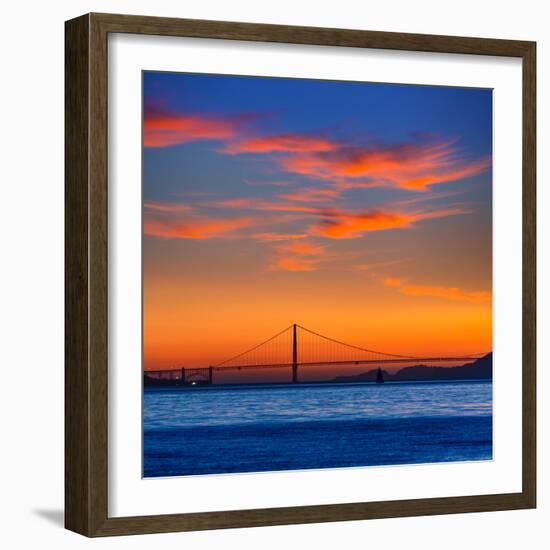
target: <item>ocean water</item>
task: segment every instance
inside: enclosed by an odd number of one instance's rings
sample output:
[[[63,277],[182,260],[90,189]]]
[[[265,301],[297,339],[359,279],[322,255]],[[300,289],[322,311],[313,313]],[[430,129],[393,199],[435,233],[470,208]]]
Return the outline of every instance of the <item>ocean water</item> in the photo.
[[[143,416],[143,473],[145,477],[172,476],[406,464],[458,461],[487,460],[492,459],[492,383],[487,381],[430,382],[429,383],[391,382],[383,384],[310,384],[270,386],[245,386],[145,389]]]

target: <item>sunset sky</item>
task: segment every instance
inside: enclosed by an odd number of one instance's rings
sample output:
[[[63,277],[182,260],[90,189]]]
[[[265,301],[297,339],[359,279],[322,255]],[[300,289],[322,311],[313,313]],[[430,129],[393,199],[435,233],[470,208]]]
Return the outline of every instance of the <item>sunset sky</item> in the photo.
[[[391,353],[418,355],[486,353],[492,349],[492,173],[492,90],[288,79],[146,72],[144,76],[143,185],[144,369],[157,369],[213,365],[268,338],[294,322],[337,339]]]

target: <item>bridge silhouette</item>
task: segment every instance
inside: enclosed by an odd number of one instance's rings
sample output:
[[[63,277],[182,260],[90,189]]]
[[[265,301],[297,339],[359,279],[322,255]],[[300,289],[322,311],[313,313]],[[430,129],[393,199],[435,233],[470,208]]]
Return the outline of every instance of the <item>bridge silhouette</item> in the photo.
[[[379,366],[393,364],[397,365],[407,363],[436,364],[472,361],[483,356],[485,352],[467,355],[453,356],[436,356],[426,357],[394,354],[377,351],[346,343],[318,333],[298,324],[293,324],[264,341],[236,355],[214,365],[199,368],[185,367],[163,370],[149,370],[144,373],[148,378],[161,381],[172,381],[181,385],[188,384],[214,383],[214,373],[219,372],[273,369],[290,369],[293,383],[299,383],[299,370],[313,367],[355,365],[364,365]]]

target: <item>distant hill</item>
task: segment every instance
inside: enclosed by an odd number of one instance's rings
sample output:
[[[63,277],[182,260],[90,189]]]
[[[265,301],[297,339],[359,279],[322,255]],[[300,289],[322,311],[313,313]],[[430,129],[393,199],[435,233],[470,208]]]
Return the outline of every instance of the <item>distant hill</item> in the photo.
[[[490,353],[470,363],[454,367],[436,367],[424,365],[417,365],[403,368],[392,374],[383,370],[384,380],[389,381],[441,380],[484,379],[492,379],[492,353]],[[346,376],[339,376],[333,379],[333,382],[343,382],[376,381],[377,368],[356,375]]]

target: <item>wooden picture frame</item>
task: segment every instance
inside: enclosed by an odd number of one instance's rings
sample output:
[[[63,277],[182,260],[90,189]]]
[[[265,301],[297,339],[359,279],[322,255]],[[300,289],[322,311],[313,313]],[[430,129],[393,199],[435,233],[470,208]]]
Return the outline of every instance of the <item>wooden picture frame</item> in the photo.
[[[65,218],[66,251],[65,462],[65,525],[69,529],[87,536],[103,536],[383,518],[533,508],[536,504],[536,303],[536,216],[535,212],[536,196],[536,46],[534,42],[241,23],[102,14],[88,14],[66,22],[66,105],[66,195]],[[513,57],[522,59],[523,69],[523,340],[522,390],[523,406],[522,491],[518,493],[293,507],[131,517],[108,517],[108,417],[107,394],[108,366],[107,339],[108,306],[107,121],[107,38],[109,33],[122,33],[300,44]]]

